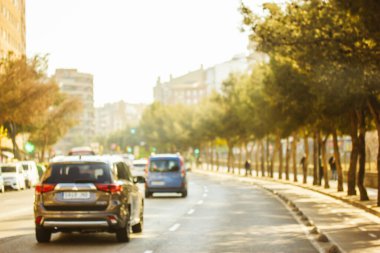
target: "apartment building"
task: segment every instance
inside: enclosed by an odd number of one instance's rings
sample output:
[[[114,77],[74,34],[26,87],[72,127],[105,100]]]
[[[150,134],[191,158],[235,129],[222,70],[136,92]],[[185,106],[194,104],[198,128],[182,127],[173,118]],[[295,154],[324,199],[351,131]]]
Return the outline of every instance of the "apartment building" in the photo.
[[[13,52],[16,55],[25,55],[26,51],[26,39],[25,16],[25,0],[0,0],[0,58],[5,57],[9,52]]]
[[[90,146],[95,137],[95,113],[94,108],[93,75],[79,72],[75,69],[57,69],[53,77],[57,82],[62,92],[67,94],[70,96],[74,96],[79,97],[82,103],[83,107],[82,113],[78,117],[78,125],[71,129],[69,131],[63,139],[56,145],[56,149],[65,152],[73,146]]]

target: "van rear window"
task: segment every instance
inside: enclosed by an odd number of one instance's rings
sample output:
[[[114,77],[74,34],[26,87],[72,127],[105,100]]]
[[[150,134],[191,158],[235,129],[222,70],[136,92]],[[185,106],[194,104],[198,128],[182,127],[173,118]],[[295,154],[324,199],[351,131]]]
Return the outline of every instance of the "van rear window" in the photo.
[[[151,172],[174,172],[179,171],[180,167],[180,165],[178,159],[166,159],[162,158],[164,159],[153,159],[150,161],[149,170]]]
[[[111,175],[110,169],[108,165],[103,163],[93,163],[89,164],[54,164],[49,167],[45,173],[43,179],[43,183],[55,184],[60,183],[85,183],[89,182],[98,183],[111,183]]]

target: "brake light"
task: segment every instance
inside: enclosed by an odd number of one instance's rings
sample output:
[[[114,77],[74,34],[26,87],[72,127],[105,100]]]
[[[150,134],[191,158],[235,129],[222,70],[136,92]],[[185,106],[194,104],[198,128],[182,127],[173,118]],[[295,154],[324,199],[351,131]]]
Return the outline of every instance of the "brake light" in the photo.
[[[111,193],[117,193],[122,191],[122,186],[117,184],[96,184],[97,190]]]
[[[41,216],[37,216],[35,219],[35,224],[40,225],[42,224],[43,217]]]
[[[36,193],[40,193],[39,194],[48,192],[53,191],[56,185],[54,184],[38,184],[37,186],[36,184],[35,191]]]
[[[181,176],[184,177],[185,177],[185,171],[182,167],[181,172]]]

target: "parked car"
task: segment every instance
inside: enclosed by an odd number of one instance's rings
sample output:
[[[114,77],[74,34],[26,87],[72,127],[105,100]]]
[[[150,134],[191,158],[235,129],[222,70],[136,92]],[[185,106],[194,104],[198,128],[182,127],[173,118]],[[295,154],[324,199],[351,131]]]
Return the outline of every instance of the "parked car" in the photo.
[[[183,198],[187,196],[188,190],[186,171],[183,158],[179,155],[175,154],[159,154],[157,155],[152,155],[149,159],[149,163],[147,171],[145,189],[145,197],[148,198],[152,196],[156,192],[174,192],[181,193]]]
[[[27,188],[29,188],[33,187],[38,183],[39,179],[38,171],[36,162],[34,161],[21,161],[23,162],[18,162],[22,165],[24,173],[25,180],[25,184]]]
[[[147,166],[148,162],[148,160],[146,159],[137,159],[139,160],[134,160],[132,164],[133,165],[132,170],[132,174],[135,176],[145,176],[145,170]]]
[[[0,189],[3,194],[5,191],[5,186],[1,170],[0,171]]]
[[[108,232],[115,233],[118,242],[128,242],[130,238],[130,230],[137,233],[143,230],[144,199],[136,184],[145,182],[144,177],[133,177],[128,166],[121,157],[111,156],[66,156],[57,157],[50,161],[49,165],[42,177],[40,183],[36,186],[34,207],[35,225],[35,233],[37,241],[41,243],[50,242],[51,234],[58,232]]]
[[[22,166],[20,163],[13,163],[11,164],[5,164],[1,165],[1,170],[4,181],[4,184],[6,188],[17,190],[25,189],[26,187],[24,174]]]

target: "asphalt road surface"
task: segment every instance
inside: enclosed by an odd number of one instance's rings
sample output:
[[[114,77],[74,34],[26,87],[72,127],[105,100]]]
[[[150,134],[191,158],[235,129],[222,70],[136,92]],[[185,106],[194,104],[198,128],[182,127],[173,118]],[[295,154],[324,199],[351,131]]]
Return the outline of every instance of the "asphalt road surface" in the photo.
[[[81,234],[77,233],[67,234],[53,234],[51,243],[45,244],[38,244],[35,239],[32,209],[33,195],[33,189],[19,192],[10,192],[0,195],[0,252],[40,252],[56,253],[63,252],[108,252],[158,253],[191,252],[197,253],[208,252],[293,252],[317,252],[305,235],[302,226],[298,224],[283,203],[272,195],[257,187],[226,178],[214,178],[189,172],[189,194],[187,198],[182,198],[177,194],[156,195],[151,199],[147,199],[145,203],[145,218],[144,231],[140,234],[133,234],[130,243],[117,243],[114,234]]]

